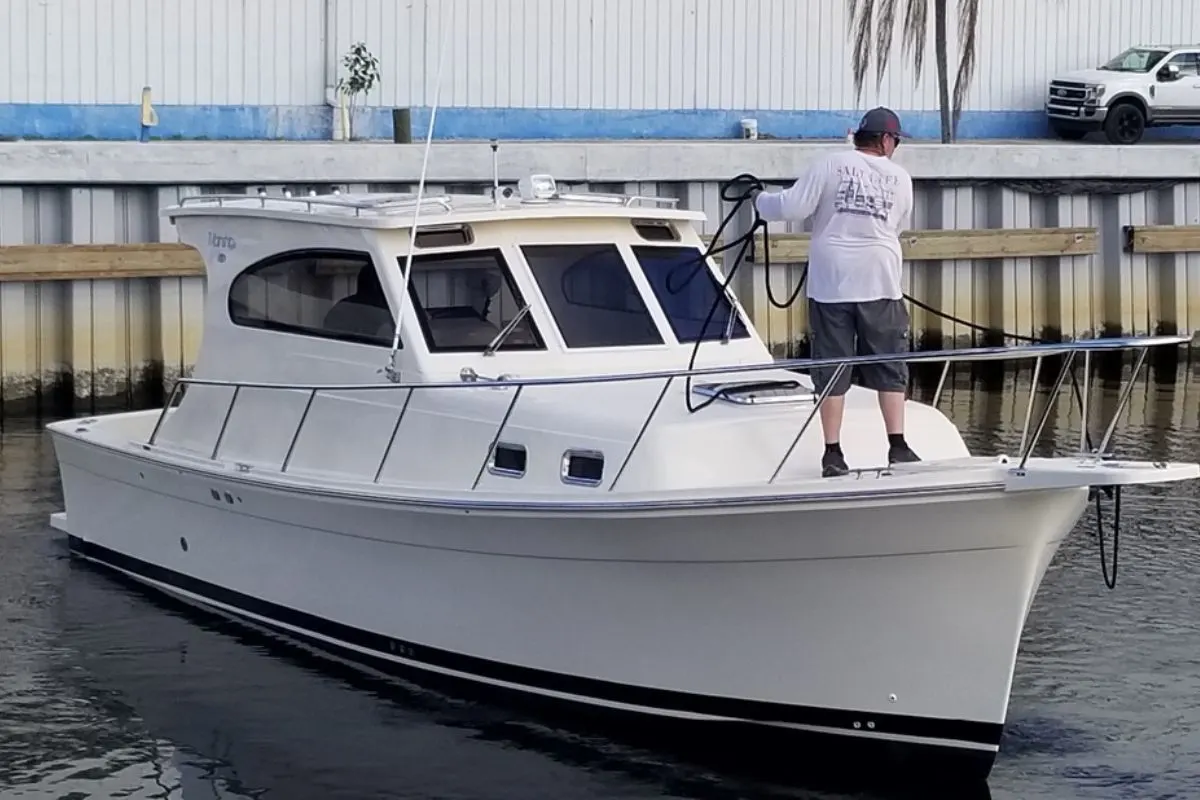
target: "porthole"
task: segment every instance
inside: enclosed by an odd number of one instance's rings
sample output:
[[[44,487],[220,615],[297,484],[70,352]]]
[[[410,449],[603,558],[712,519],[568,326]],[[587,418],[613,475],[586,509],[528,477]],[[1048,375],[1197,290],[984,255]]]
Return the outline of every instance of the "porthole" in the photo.
[[[562,464],[561,476],[564,483],[575,485],[590,486],[598,486],[603,480],[604,456],[602,452],[590,450],[569,450],[564,453]]]
[[[520,478],[525,474],[527,463],[527,455],[526,448],[522,445],[507,443],[497,443],[493,449],[488,465],[489,472],[498,476]]]

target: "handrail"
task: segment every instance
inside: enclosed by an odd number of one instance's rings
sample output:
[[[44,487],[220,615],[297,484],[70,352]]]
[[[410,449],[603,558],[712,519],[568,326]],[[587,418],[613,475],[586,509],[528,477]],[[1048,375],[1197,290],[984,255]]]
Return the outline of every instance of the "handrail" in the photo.
[[[225,207],[226,203],[244,203],[258,199],[258,207],[266,208],[268,204],[297,205],[312,213],[315,207],[329,207],[353,210],[358,217],[364,212],[376,211],[381,212],[410,209],[420,204],[423,208],[426,204],[441,207],[446,213],[455,210],[451,197],[439,195],[417,198],[415,194],[333,195],[309,195],[305,196],[260,194],[256,195],[227,193],[226,194],[192,195],[181,198],[178,204],[179,208],[210,206]]]
[[[502,384],[506,387],[527,386],[556,386],[626,382],[785,370],[810,369],[816,367],[854,366],[885,363],[968,362],[1012,359],[1032,359],[1064,354],[1073,351],[1108,351],[1183,344],[1192,341],[1192,337],[1176,335],[1132,338],[1102,338],[1063,343],[908,352],[890,354],[819,359],[783,359],[753,364],[738,364],[629,373],[601,373],[593,375],[553,377],[532,377],[506,376]],[[408,389],[447,389],[478,388],[480,382],[468,380],[395,383],[301,384],[198,378],[178,378],[185,384],[301,391],[366,391]]]
[[[645,418],[609,487],[610,492],[627,467],[675,378],[835,366],[835,376],[824,388],[767,481],[773,484],[829,395],[830,389],[844,372],[858,364],[945,362],[933,403],[937,407],[951,363],[1011,359],[1035,359],[1035,376],[1039,374],[1044,358],[1060,353],[1066,356],[1031,437],[1029,428],[1036,394],[1036,377],[1030,391],[1023,429],[1017,471],[1023,471],[1044,430],[1057,397],[1074,364],[1077,352],[1085,353],[1085,367],[1090,367],[1090,352],[1136,349],[1139,355],[1096,452],[1085,452],[1086,429],[1081,436],[1080,453],[1102,460],[1117,423],[1131,397],[1133,385],[1151,347],[1187,343],[1191,337],[1179,336],[1093,339],[1059,344],[1044,344],[902,353],[834,359],[793,359],[746,365],[740,364],[649,372],[539,378],[504,376],[504,380],[481,380],[465,367],[459,381],[416,383],[350,384],[312,384],[306,385],[180,377],[175,383],[146,445],[154,446],[167,415],[183,387],[195,385],[228,387],[234,389],[210,456],[215,461],[242,388],[307,392],[304,410],[289,443],[280,471],[286,471],[317,393],[408,389],[408,393],[374,474],[374,482],[378,482],[415,390],[477,388],[516,389],[496,430],[470,489],[477,488],[487,463],[517,405],[525,387],[615,383],[662,379],[666,382]],[[1082,393],[1087,398],[1090,377],[1085,369]],[[1088,424],[1085,407],[1083,425]]]

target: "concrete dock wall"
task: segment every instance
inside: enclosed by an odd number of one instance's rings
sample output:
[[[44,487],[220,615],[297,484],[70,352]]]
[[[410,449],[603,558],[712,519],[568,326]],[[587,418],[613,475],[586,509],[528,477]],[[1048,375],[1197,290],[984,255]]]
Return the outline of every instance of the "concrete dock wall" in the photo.
[[[420,172],[422,147],[374,144],[26,143],[0,147],[0,414],[154,401],[169,382],[189,369],[199,349],[204,283],[198,253],[178,244],[174,229],[157,211],[187,195],[265,189],[269,192],[411,190]],[[1200,147],[1146,144],[1131,148],[1028,144],[905,145],[897,157],[915,176],[917,199],[913,230],[905,236],[907,293],[954,316],[991,328],[1029,336],[1080,338],[1116,333],[1194,332],[1200,329]],[[682,206],[704,210],[710,236],[728,208],[719,198],[719,182],[742,170],[785,184],[818,154],[846,146],[763,143],[502,143],[500,150],[500,180],[510,183],[531,172],[549,172],[570,188],[677,196]],[[739,274],[738,293],[779,355],[805,347],[804,303],[780,311],[765,300],[761,245]],[[442,143],[431,153],[428,192],[483,191],[491,182],[491,150],[483,143]],[[771,279],[776,299],[790,294],[803,269],[806,247],[802,229],[773,225]],[[987,336],[914,308],[913,323],[918,344],[979,342]]]

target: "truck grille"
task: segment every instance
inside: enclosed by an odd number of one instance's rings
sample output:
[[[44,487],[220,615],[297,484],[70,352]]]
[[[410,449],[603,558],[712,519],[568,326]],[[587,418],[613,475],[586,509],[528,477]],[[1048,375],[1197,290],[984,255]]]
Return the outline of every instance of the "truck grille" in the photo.
[[[1050,85],[1049,100],[1051,105],[1065,107],[1078,107],[1083,105],[1086,94],[1085,85],[1077,82],[1052,81]]]

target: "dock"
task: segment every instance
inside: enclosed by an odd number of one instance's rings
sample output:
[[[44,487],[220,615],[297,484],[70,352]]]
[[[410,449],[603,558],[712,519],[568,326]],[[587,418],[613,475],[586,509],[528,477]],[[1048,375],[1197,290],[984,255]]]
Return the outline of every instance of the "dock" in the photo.
[[[205,284],[200,253],[179,243],[170,223],[157,212],[187,196],[213,193],[414,191],[421,167],[421,144],[229,142],[27,142],[5,143],[0,150],[0,415],[158,403],[169,384],[192,368],[201,340]],[[1004,332],[1046,339],[1200,331],[1200,146],[1144,143],[1132,147],[1028,141],[903,145],[896,158],[913,174],[917,193],[913,229],[904,234],[906,292],[922,302],[989,330],[979,332],[913,308],[914,345],[978,344]],[[532,172],[550,173],[567,189],[676,196],[681,207],[704,210],[710,237],[729,207],[719,198],[719,183],[745,171],[782,187],[813,158],[848,145],[830,141],[727,141],[513,141],[499,144],[499,178],[509,184]],[[803,228],[772,225],[769,251],[761,239],[735,285],[740,297],[777,355],[803,353],[806,343],[804,303],[780,310],[768,304],[763,279],[764,255],[770,255],[773,295],[780,299],[792,293],[807,260],[808,236]],[[486,192],[493,182],[492,153],[487,142],[436,142],[430,159],[427,192]]]

